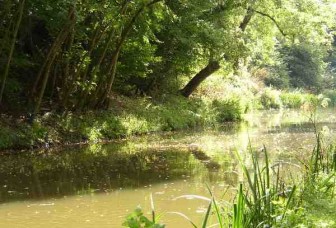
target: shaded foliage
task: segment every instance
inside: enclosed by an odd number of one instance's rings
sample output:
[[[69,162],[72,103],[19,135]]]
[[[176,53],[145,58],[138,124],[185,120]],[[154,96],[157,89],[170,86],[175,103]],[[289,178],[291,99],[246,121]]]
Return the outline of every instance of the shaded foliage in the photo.
[[[194,75],[191,87],[186,86],[182,91],[189,96],[197,89],[199,84],[222,66],[225,74],[238,73],[241,66],[257,67],[278,60],[272,56],[277,45],[285,51],[283,60],[290,77],[290,82],[295,86],[304,86],[316,91],[321,84],[320,76],[324,68],[324,55],[330,46],[334,7],[331,1],[318,2],[310,1],[275,1],[271,0],[207,1],[194,0],[188,1],[171,0],[107,1],[72,1],[66,0],[58,1],[26,0],[17,1],[5,0],[1,3],[0,18],[0,64],[1,68],[0,95],[1,111],[32,112],[37,113],[49,110],[83,110],[109,108],[115,92],[135,96],[152,95],[161,95],[168,92],[176,93],[183,86],[190,76]],[[217,67],[203,76],[199,70],[205,69],[215,63]],[[273,83],[283,76],[273,73]],[[287,79],[279,82],[281,87],[286,87]]]

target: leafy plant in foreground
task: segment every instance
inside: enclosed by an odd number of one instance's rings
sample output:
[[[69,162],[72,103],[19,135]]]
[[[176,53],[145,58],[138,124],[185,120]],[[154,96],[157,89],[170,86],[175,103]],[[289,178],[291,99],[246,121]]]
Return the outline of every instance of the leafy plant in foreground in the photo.
[[[150,221],[143,213],[142,209],[139,206],[138,208],[134,210],[134,212],[127,216],[126,220],[123,224],[123,226],[131,228],[163,228],[166,226],[164,225],[155,223],[155,219],[154,221]]]

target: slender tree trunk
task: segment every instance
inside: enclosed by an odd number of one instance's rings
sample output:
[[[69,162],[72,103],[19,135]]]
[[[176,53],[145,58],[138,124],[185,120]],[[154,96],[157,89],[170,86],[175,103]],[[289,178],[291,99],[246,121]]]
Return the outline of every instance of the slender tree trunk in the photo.
[[[95,90],[93,94],[89,95],[90,94],[85,94],[82,96],[86,96],[86,100],[88,100],[90,106],[100,106],[104,101],[104,91],[106,91],[106,82],[101,78],[103,77],[98,77],[97,85]],[[99,57],[97,62],[92,65],[91,69],[87,70],[87,74],[91,73],[93,75],[99,71],[100,71],[102,62],[103,62],[106,56],[107,52],[114,37],[115,33],[115,29],[111,25],[111,29],[108,33],[108,36],[103,48],[102,51],[101,55]],[[115,65],[119,55],[119,52],[117,57],[116,57],[113,51],[110,64],[106,73],[107,77],[114,71]],[[124,15],[127,9],[129,2],[128,0],[124,0],[121,5],[120,12],[119,10],[119,15],[122,16]],[[108,28],[107,26],[104,30],[104,33]]]
[[[46,63],[46,70],[45,70],[43,79],[42,84],[38,98],[35,106],[34,113],[35,114],[37,114],[40,108],[40,107],[45,90],[49,77],[50,73],[50,71],[52,64],[54,61],[57,55],[57,53],[56,51],[50,60],[49,61],[47,65]]]
[[[50,71],[51,66],[55,59],[59,51],[59,50],[66,39],[72,27],[76,20],[75,13],[75,6],[72,6],[69,11],[68,21],[67,24],[61,32],[59,36],[58,35],[59,40],[56,41],[58,42],[54,42],[55,45],[48,55],[49,58],[50,56],[50,59],[47,58],[40,71],[39,76],[41,77],[44,71],[44,76],[42,81],[42,85],[35,106],[34,110],[34,114],[37,114],[39,110],[48,80],[49,79]],[[36,87],[33,87],[36,89],[37,85]]]
[[[115,32],[115,30],[112,25],[111,31],[109,33],[108,38],[104,47],[103,50],[102,54],[99,59],[97,64],[96,65],[97,68],[94,69],[100,69],[100,66],[105,58],[106,54],[111,43]],[[126,0],[123,3],[119,14],[122,15],[125,13],[128,5],[128,1]]]
[[[52,80],[51,81],[51,91],[50,98],[51,100],[54,96],[54,93],[56,89],[55,87],[56,87],[57,80],[59,73],[59,65],[56,60],[56,63],[54,67]]]
[[[111,61],[112,63],[112,68],[110,68],[110,74],[107,86],[107,89],[103,100],[107,99],[111,92],[112,87],[115,77],[119,55],[122,47],[128,35],[140,14],[145,10],[145,8],[149,7],[163,0],[154,0],[144,5],[137,10],[126,27],[125,28],[121,33],[121,37],[117,43],[115,51]]]
[[[0,45],[0,57],[2,54],[2,50],[3,52],[5,48],[4,48],[7,43],[6,40],[7,40],[10,33],[11,28],[13,23],[13,19],[11,19],[7,28],[2,39],[2,41]]]
[[[181,93],[183,96],[188,98],[197,88],[203,81],[215,72],[220,69],[220,65],[218,61],[210,61],[206,67],[204,68],[192,78],[189,82],[181,91]]]
[[[51,58],[52,59],[53,59],[60,46],[60,43],[62,43],[62,41],[67,29],[64,27],[59,33],[55,40],[54,41],[46,57],[44,62],[41,67],[36,78],[32,89],[32,94],[30,95],[34,96],[35,94],[39,83],[47,65]]]
[[[9,0],[2,2],[2,8],[0,12],[1,13],[0,18],[1,16],[0,21],[8,21],[7,24],[8,22],[7,28],[5,32],[3,32],[2,41],[0,44],[0,57],[4,48],[7,44],[6,40],[7,40],[11,30],[12,26],[14,22],[15,16],[11,14],[12,3],[13,5],[12,1],[7,1]]]
[[[89,77],[91,72],[94,67],[95,63],[93,62],[94,58],[94,52],[97,47],[99,47],[99,43],[100,43],[103,36],[108,28],[108,26],[103,27],[103,26],[100,27],[103,28],[99,31],[98,27],[96,33],[92,39],[89,50],[87,56],[89,56],[90,60],[90,61],[89,65],[88,63],[84,70],[83,77],[82,81],[85,82],[88,78],[88,81],[90,77]]]
[[[5,68],[4,74],[3,74],[1,82],[0,97],[0,105],[2,101],[2,98],[6,82],[9,72],[9,67],[10,69],[11,62],[15,47],[15,44],[18,32],[21,22],[24,8],[25,2],[25,0],[21,0],[19,4],[19,12],[18,19],[17,19],[14,31],[11,45],[9,54]]]
[[[64,70],[62,73],[61,88],[59,94],[58,94],[61,105],[65,110],[67,107],[69,94],[70,92],[70,83],[73,83],[73,77],[74,76],[70,75],[70,61],[69,56],[68,54],[65,58]],[[73,26],[70,31],[70,33],[68,43],[66,49],[66,50],[68,53],[70,52],[74,42],[75,34],[75,30],[74,26]]]

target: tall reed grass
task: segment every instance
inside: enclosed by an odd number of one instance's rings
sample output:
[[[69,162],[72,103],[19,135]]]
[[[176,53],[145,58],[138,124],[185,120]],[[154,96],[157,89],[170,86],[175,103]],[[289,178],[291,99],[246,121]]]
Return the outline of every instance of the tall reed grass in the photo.
[[[251,157],[252,167],[246,165],[246,164],[237,152],[236,157],[240,161],[240,165],[245,177],[246,181],[239,184],[239,187],[234,202],[228,206],[217,200],[208,186],[208,188],[211,198],[200,196],[193,196],[194,198],[203,199],[209,202],[201,227],[216,227],[225,228],[230,227],[234,228],[257,227],[293,227],[300,226],[300,223],[305,223],[304,212],[305,202],[311,197],[318,195],[326,196],[335,201],[336,163],[336,146],[325,146],[322,137],[320,133],[316,133],[316,145],[308,161],[302,161],[304,165],[299,179],[295,179],[290,182],[286,181],[285,175],[291,176],[289,168],[286,172],[280,172],[280,167],[284,164],[295,167],[299,165],[288,162],[278,162],[272,165],[266,148],[265,147],[260,151],[256,151],[249,147],[249,153]],[[182,216],[188,220],[192,226],[197,228],[198,226],[185,215],[179,212],[173,212]],[[210,224],[210,217],[214,215],[217,222],[216,224]],[[179,196],[178,198],[189,197],[189,196]]]

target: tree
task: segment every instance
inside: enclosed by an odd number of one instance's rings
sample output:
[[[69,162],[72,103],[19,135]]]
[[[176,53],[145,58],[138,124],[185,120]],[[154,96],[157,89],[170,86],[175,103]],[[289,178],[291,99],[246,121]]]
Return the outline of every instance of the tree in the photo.
[[[204,80],[224,65],[236,74],[241,64],[258,67],[270,65],[275,61],[275,47],[299,46],[303,43],[309,48],[319,46],[329,49],[331,37],[329,29],[333,26],[335,8],[330,1],[300,0],[229,0],[225,1],[183,0],[143,0],[135,1],[123,0],[117,1],[103,0],[99,1],[87,0],[72,1],[68,0],[51,1],[41,0],[20,1],[16,2],[6,0],[1,2],[0,15],[0,64],[1,70],[0,99],[5,104],[15,104],[36,113],[42,108],[46,107],[63,110],[83,110],[108,107],[114,90],[118,92],[145,94],[152,92],[163,93],[164,90],[176,91],[181,88],[181,81],[186,76],[193,76],[180,92],[186,97],[190,96]],[[18,97],[18,102],[12,102],[12,97]]]
[[[275,43],[299,43],[307,39],[316,44],[319,43],[326,45],[330,42],[330,36],[327,29],[333,19],[331,12],[335,12],[335,7],[333,7],[332,2],[298,1],[265,1],[241,1],[231,4],[227,1],[221,8],[223,14],[230,15],[234,18],[235,14],[240,19],[242,14],[244,19],[236,20],[232,27],[228,27],[224,28],[226,32],[237,30],[241,31],[234,36],[236,40],[243,40],[241,46],[237,47],[233,45],[229,46],[230,48],[215,50],[220,52],[225,61],[231,61],[233,67],[237,67],[237,60],[244,57],[245,49],[248,53],[246,56],[257,58],[260,52],[264,55],[261,59],[265,60],[266,53],[270,53],[274,51]],[[214,72],[209,71],[208,75],[197,73],[181,91],[184,96],[188,97],[197,87],[200,83]],[[223,60],[217,57],[215,61],[219,62]],[[214,60],[210,60],[208,64],[213,64]],[[238,56],[229,55],[236,52]],[[323,10],[330,12],[324,15]]]
[[[17,36],[21,22],[24,9],[25,5],[25,0],[20,0],[18,4],[18,11],[17,9],[18,14],[17,18],[11,18],[11,23],[10,21],[7,31],[6,29],[6,34],[4,38],[7,38],[8,34],[9,33],[10,33],[11,26],[10,26],[13,22],[14,29],[13,27],[13,32],[12,37],[10,41],[10,47],[9,52],[7,58],[7,60],[3,74],[0,81],[0,105],[1,105],[3,93],[5,88],[6,82],[8,76],[11,63],[15,47]],[[2,51],[1,48],[0,51]]]

